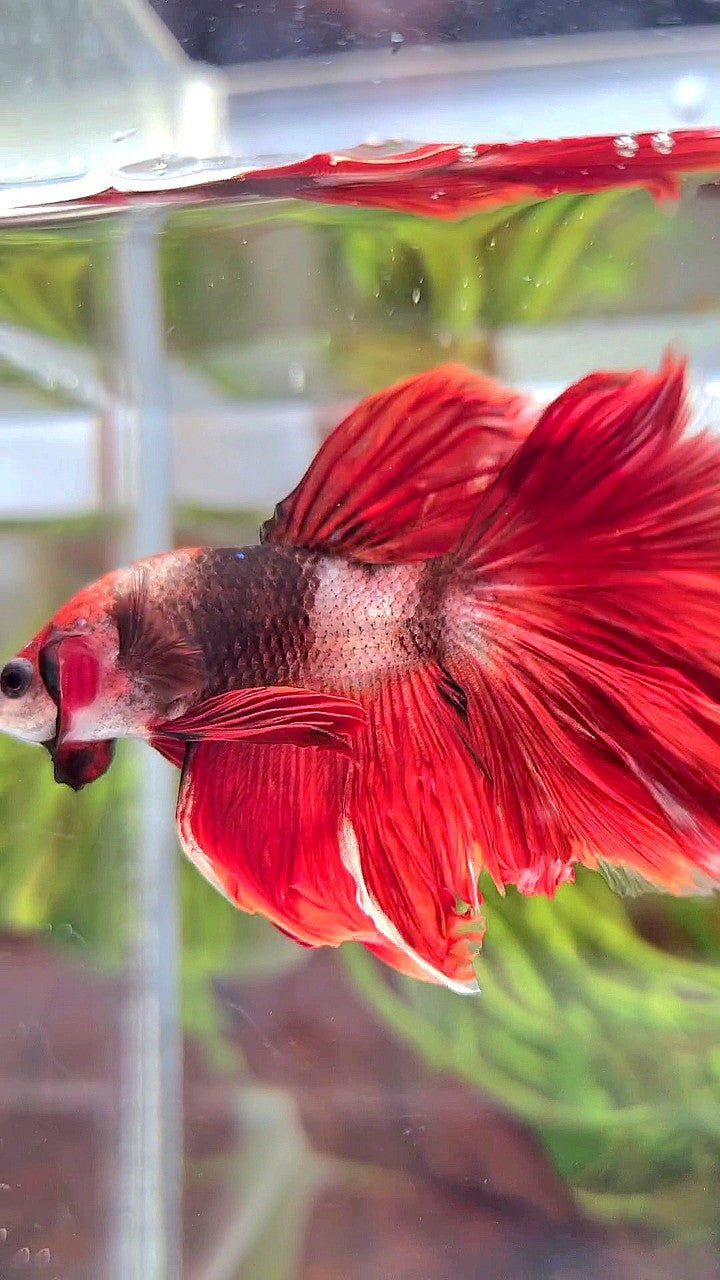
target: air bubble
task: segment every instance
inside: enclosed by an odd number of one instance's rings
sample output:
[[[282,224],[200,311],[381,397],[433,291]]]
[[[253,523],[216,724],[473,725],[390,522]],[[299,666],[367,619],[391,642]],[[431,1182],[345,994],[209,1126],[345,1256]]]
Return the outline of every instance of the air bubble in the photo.
[[[651,139],[651,145],[654,151],[661,155],[669,155],[673,151],[674,145],[674,140],[671,134],[666,131],[661,131],[654,134]]]
[[[672,88],[672,99],[674,107],[684,120],[692,120],[702,116],[706,110],[709,93],[709,86],[707,78],[703,75],[695,73],[689,73],[679,77]]]
[[[471,144],[464,144],[459,149],[458,156],[461,161],[468,162],[472,162],[478,158],[478,151],[477,147]]]
[[[194,157],[168,156],[161,156],[150,160],[134,163],[123,167],[119,170],[120,174],[139,183],[155,181],[159,178],[170,180],[184,178],[196,173],[203,167],[204,162]]]
[[[112,175],[115,186],[124,191],[151,189],[170,189],[201,185],[215,181],[223,181],[242,176],[252,169],[278,168],[295,163],[302,158],[299,154],[278,154],[241,157],[222,156],[203,159],[179,156],[161,156],[151,160],[134,163],[120,168]],[[333,157],[332,163],[337,163],[337,158]]]
[[[633,158],[637,153],[639,149],[639,144],[636,138],[630,134],[624,134],[614,138],[614,146],[617,154],[625,158]]]
[[[411,295],[413,304],[417,305],[420,301],[421,295],[421,289],[417,286],[412,289],[412,293]]]

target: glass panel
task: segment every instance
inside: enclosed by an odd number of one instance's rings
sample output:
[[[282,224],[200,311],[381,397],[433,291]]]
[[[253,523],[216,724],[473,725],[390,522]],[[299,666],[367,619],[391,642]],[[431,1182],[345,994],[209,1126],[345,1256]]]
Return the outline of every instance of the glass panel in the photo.
[[[623,897],[588,870],[550,899],[498,894],[483,874],[487,939],[476,966],[482,994],[473,1000],[393,974],[358,947],[312,952],[233,907],[178,853],[172,823],[178,773],[147,748],[122,744],[108,773],[78,794],[55,784],[46,750],[0,738],[0,1275],[32,1271],[74,1280],[347,1280],[643,1277],[706,1280],[717,1275],[720,898]],[[668,345],[688,354],[697,422],[718,427],[720,272],[716,250],[718,174],[688,175],[674,200],[631,187],[505,201],[456,219],[314,200],[286,179],[282,195],[177,195],[174,205],[48,217],[0,227],[0,651],[12,655],[79,586],[135,556],[173,545],[244,545],[301,475],[334,423],[365,394],[446,361],[464,361],[547,401],[571,381],[598,367],[656,367]],[[335,9],[325,29],[311,5],[255,13],[243,28],[242,57],[284,56],[290,31],[300,53],[373,43],[386,11]],[[389,26],[406,40],[555,31],[574,19],[565,5],[537,17],[496,6],[481,33],[470,7],[406,9]],[[305,97],[289,82],[263,90],[279,116],[235,117],[239,150],[258,155],[263,128],[277,140],[318,134]],[[425,79],[391,91],[406,119],[424,99],[423,138],[448,136]],[[609,6],[592,14],[598,25],[658,25],[661,11]],[[321,72],[311,101],[350,143],[348,117],[334,116]],[[236,36],[217,23],[217,42],[199,51],[220,61],[239,56]],[[666,21],[715,21],[709,7],[665,7]],[[137,84],[164,85],[163,74],[129,59]],[[462,114],[466,101],[444,72],[445,102]],[[47,135],[37,147],[69,168],[66,152]],[[515,118],[536,120],[515,80]],[[543,96],[542,66],[524,84]],[[103,76],[117,64],[100,50]]]

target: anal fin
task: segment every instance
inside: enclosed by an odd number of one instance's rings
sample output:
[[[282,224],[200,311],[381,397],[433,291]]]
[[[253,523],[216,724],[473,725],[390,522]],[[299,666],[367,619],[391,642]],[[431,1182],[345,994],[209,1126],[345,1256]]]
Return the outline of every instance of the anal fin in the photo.
[[[459,991],[477,990],[472,960],[483,934],[477,883],[480,866],[477,762],[465,737],[461,712],[442,694],[446,679],[438,666],[430,664],[411,670],[380,687],[368,706],[369,726],[357,742],[357,764],[349,773],[347,810],[343,835],[343,859],[355,879],[359,905],[371,916],[382,939],[380,952],[400,954],[400,968]],[[460,902],[469,903],[469,911],[457,909]]]
[[[338,836],[349,761],[337,752],[319,751],[291,745],[247,745],[241,742],[207,742],[190,745],[182,776],[177,809],[177,830],[187,854],[207,877],[243,910],[264,915],[290,936],[309,946],[336,945],[348,939],[374,937],[374,926],[357,906],[354,882],[340,860]]]

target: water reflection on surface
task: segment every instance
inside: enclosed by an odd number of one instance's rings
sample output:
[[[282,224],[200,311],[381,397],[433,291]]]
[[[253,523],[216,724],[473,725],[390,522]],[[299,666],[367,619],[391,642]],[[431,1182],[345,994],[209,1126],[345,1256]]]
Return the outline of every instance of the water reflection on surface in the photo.
[[[720,930],[717,903],[652,900],[627,905],[589,877],[550,904],[491,899],[481,998],[471,1003],[379,975],[351,955],[306,954],[262,923],[237,914],[184,863],[180,870],[184,1052],[182,1249],[189,1280],[326,1280],[627,1276],[703,1280],[718,1273]],[[160,231],[143,224],[144,251],[161,273],[170,429],[174,443],[175,541],[243,542],[296,479],[342,408],[368,390],[448,358],[460,358],[534,388],[540,395],[599,364],[655,363],[668,341],[688,348],[697,380],[716,381],[720,267],[714,250],[718,191],[707,184],[702,199],[691,185],[671,216],[642,192],[612,192],[484,213],[458,224],[280,200],[174,214]],[[34,1265],[66,1280],[97,1280],[111,1275],[122,1225],[126,1027],[134,927],[129,887],[139,842],[142,757],[127,747],[106,777],[78,796],[54,786],[45,752],[0,741],[0,1276]],[[76,587],[123,559],[133,536],[132,436],[143,408],[118,309],[116,252],[123,224],[111,219],[0,237],[0,544],[2,653],[10,654]]]

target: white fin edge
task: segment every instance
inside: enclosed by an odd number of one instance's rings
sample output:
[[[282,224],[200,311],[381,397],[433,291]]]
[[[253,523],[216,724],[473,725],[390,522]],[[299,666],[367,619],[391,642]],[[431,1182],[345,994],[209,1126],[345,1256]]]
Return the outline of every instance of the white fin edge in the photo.
[[[178,797],[176,812],[176,828],[183,851],[206,881],[234,906],[238,905],[225,888],[216,873],[211,860],[198,844],[193,836],[191,819],[193,803],[193,789],[187,772],[183,770]]]
[[[478,994],[480,989],[476,978],[462,982],[449,978],[423,958],[405,941],[397,928],[385,914],[370,893],[364,880],[357,837],[350,819],[344,819],[339,838],[341,860],[355,882],[357,905],[372,921],[378,931],[412,960],[416,965],[436,982],[445,986],[457,994],[466,995]]]

